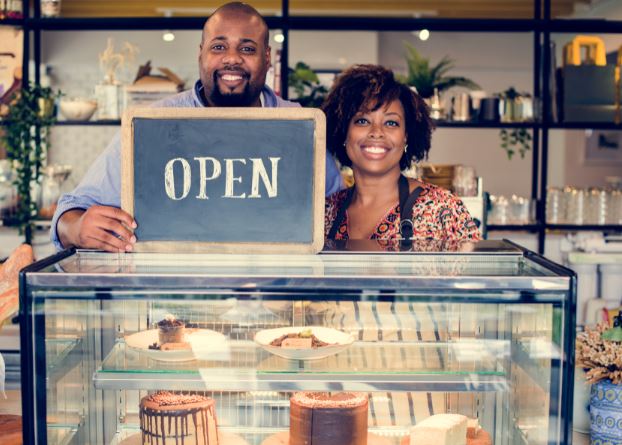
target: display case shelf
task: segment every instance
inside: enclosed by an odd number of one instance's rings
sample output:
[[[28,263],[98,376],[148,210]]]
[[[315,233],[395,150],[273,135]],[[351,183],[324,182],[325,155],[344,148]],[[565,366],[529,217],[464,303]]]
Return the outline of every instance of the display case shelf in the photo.
[[[507,389],[506,372],[496,358],[510,345],[506,342],[480,340],[459,342],[356,342],[340,354],[319,360],[288,360],[272,355],[249,341],[231,341],[227,353],[230,357],[226,360],[175,362],[162,362],[151,359],[119,342],[113,349],[94,376],[95,386],[99,389],[179,389],[245,391],[251,390],[274,391],[288,391],[307,390],[330,391],[499,391]]]
[[[456,121],[436,120],[434,122],[437,127],[442,128],[479,128],[490,129],[513,128],[524,128],[531,129],[540,128],[541,124],[538,122],[490,122],[470,121],[464,122]]]
[[[538,230],[540,226],[537,224],[523,224],[525,225],[517,224],[490,224],[486,227],[488,231],[500,231],[523,232],[534,232]]]
[[[595,231],[618,232],[622,232],[622,225],[582,225],[560,224],[552,224],[546,223],[546,230],[557,231]]]
[[[219,430],[227,433],[231,433],[243,437],[248,443],[255,444],[260,444],[270,436],[283,431],[288,431],[288,428],[268,428],[219,426]],[[372,426],[368,428],[369,432],[387,439],[386,445],[400,445],[402,438],[408,435],[410,431],[410,427],[378,427]],[[140,429],[138,424],[126,426],[115,435],[110,445],[122,445],[139,444]]]
[[[121,120],[100,120],[78,121],[72,121],[66,120],[64,121],[57,121],[54,125],[61,126],[117,126],[121,125]]]
[[[77,435],[80,427],[80,425],[66,424],[57,424],[51,423],[49,429],[49,439],[50,443],[61,445],[68,445],[74,443],[74,439]]]
[[[20,27],[24,26],[24,19],[4,19],[0,20],[0,26]]]
[[[547,27],[550,32],[557,33],[593,33],[598,34],[611,33],[622,34],[622,21],[618,20],[594,19],[556,19],[548,21]]]
[[[168,29],[173,30],[202,30],[206,17],[203,16],[199,17],[99,17],[77,18],[31,18],[25,21],[31,29],[46,31],[77,30],[89,31],[94,30],[109,30],[113,31],[120,30],[164,30]],[[264,17],[270,29],[281,28],[283,20],[278,17]]]
[[[48,377],[48,383],[53,384],[59,378],[63,377],[68,370],[76,366],[82,359],[82,341],[78,338],[62,338],[58,339],[45,339],[47,373]]]
[[[622,130],[622,124],[618,124],[611,122],[568,122],[566,123],[552,123],[547,126],[551,129],[561,130],[563,129],[572,130],[593,129],[616,130]]]

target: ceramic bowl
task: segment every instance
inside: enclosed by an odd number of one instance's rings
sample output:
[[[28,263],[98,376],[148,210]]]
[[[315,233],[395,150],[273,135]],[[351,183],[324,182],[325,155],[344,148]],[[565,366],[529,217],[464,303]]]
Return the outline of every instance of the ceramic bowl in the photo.
[[[62,99],[60,102],[60,112],[67,120],[78,121],[88,121],[93,115],[97,108],[97,101],[89,99],[73,98],[75,99]]]

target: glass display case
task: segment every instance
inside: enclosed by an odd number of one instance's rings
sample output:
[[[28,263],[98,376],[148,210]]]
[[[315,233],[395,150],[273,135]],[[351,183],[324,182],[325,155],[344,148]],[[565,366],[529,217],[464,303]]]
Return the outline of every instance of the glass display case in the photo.
[[[456,413],[479,421],[478,442],[470,434],[467,443],[550,445],[570,443],[573,372],[575,277],[569,270],[508,242],[483,241],[464,252],[379,252],[327,251],[314,255],[119,254],[69,250],[39,262],[22,271],[21,298],[24,410],[25,442],[31,444],[203,444],[214,430],[210,416],[201,431],[202,417],[186,417],[181,407],[172,418],[149,411],[147,402],[162,398],[189,407],[209,400],[220,439],[209,444],[287,444],[290,432],[290,409],[294,393],[324,392],[327,400],[339,399],[346,392],[366,401],[367,444],[409,444],[412,427],[432,415]],[[340,423],[327,429],[332,434],[348,426]]]

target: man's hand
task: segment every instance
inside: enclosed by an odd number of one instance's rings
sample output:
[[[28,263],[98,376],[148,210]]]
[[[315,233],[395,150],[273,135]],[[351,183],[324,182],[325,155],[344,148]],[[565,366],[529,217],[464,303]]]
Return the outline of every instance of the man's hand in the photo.
[[[133,251],[133,245],[136,241],[133,231],[137,226],[132,217],[126,212],[116,207],[104,206],[92,206],[86,211],[79,209],[70,210],[63,214],[58,221],[57,228],[59,238],[64,247],[69,247],[73,246],[81,248],[97,249],[112,252]]]

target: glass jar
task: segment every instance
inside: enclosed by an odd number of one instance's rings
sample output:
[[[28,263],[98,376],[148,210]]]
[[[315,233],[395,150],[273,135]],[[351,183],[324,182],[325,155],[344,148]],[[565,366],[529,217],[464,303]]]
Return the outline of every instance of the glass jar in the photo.
[[[566,223],[566,207],[563,188],[551,187],[547,189],[546,206],[546,221],[551,224],[562,224]]]
[[[19,19],[23,18],[23,0],[6,0],[6,18],[11,19]]]
[[[581,225],[585,224],[586,208],[586,190],[573,187],[567,187],[564,189],[564,193],[567,209],[567,220],[568,224]]]
[[[477,188],[477,180],[475,170],[474,168],[469,166],[457,165],[454,169],[454,173],[452,183],[453,190],[455,194],[461,197],[468,197],[477,196],[478,191]]]
[[[61,0],[41,0],[40,3],[41,16],[49,18],[58,17],[60,16],[61,6]]]
[[[71,170],[70,166],[58,165],[47,165],[42,172],[42,178],[38,202],[38,213],[40,218],[47,219],[51,219],[56,211],[57,203],[61,195],[61,186],[68,176]]]
[[[17,202],[17,194],[16,189],[13,183],[13,173],[11,169],[10,161],[6,160],[0,160],[0,218],[5,221],[11,219],[15,213]]]

